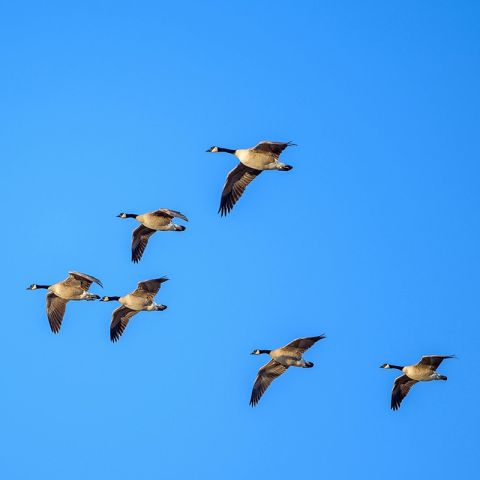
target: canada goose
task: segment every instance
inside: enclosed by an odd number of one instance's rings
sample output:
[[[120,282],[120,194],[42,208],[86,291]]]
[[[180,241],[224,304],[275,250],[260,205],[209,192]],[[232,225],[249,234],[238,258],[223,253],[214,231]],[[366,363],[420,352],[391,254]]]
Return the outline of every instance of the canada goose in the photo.
[[[101,281],[94,277],[80,272],[68,272],[69,276],[63,281],[50,285],[31,284],[26,290],[47,289],[49,292],[46,297],[47,300],[46,305],[47,316],[53,333],[59,333],[61,325],[65,312],[67,302],[71,300],[92,300],[99,299],[100,296],[89,293],[88,290],[93,282],[103,287]]]
[[[148,280],[139,282],[136,290],[122,297],[116,296],[103,296],[100,300],[105,302],[116,301],[120,302],[122,305],[113,311],[110,327],[110,338],[112,342],[117,342],[123,333],[130,319],[135,315],[141,311],[161,311],[166,310],[167,306],[155,303],[153,300],[164,282],[168,281],[168,277],[160,277],[162,278]]]
[[[231,149],[213,146],[207,151],[212,153],[221,152],[229,153],[236,156],[241,162],[234,169],[229,172],[223,189],[219,210],[222,216],[227,215],[232,209],[250,182],[264,170],[277,170],[288,171],[294,167],[278,161],[280,155],[284,149],[295,144],[291,142],[278,142],[262,141],[252,148],[246,149]]]
[[[285,372],[288,367],[292,366],[306,368],[310,368],[315,365],[311,362],[303,360],[303,353],[320,340],[326,338],[324,334],[319,336],[311,337],[299,338],[280,348],[273,350],[262,350],[256,349],[250,354],[254,355],[267,354],[272,358],[267,364],[260,368],[254,383],[251,395],[250,404],[252,407],[256,405],[273,380]]]
[[[187,217],[180,212],[168,209],[158,209],[158,210],[138,215],[123,212],[116,216],[123,219],[128,218],[133,218],[142,224],[134,230],[132,237],[132,261],[137,264],[141,259],[150,237],[157,231],[184,231],[187,227],[172,223],[172,218],[179,218],[183,220],[188,221]]]
[[[420,381],[447,380],[447,377],[436,372],[436,370],[444,359],[456,358],[452,355],[444,356],[436,355],[422,356],[422,358],[417,364],[408,366],[398,366],[390,364],[382,364],[380,368],[401,370],[404,374],[395,379],[391,398],[391,409],[396,410],[400,407],[402,401],[406,396],[413,385]]]

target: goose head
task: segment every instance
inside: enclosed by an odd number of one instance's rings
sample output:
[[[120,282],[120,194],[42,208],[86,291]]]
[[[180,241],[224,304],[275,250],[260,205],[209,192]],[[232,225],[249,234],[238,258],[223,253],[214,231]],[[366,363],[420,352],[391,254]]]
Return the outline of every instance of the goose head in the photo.
[[[28,287],[27,286],[27,290],[45,289],[48,289],[49,287],[48,285],[44,285],[32,284]]]
[[[120,297],[116,296],[104,296],[99,299],[99,300],[103,302],[118,301]]]
[[[206,152],[211,153],[215,153],[219,152],[219,147],[217,146],[212,146],[211,148],[206,151]]]

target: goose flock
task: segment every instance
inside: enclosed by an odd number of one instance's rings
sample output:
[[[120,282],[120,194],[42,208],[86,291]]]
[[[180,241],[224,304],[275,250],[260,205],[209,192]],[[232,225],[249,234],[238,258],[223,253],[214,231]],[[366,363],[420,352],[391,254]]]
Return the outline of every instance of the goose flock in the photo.
[[[113,311],[110,326],[110,340],[115,343],[120,339],[132,317],[143,311],[164,311],[168,306],[153,301],[164,283],[169,280],[166,276],[138,282],[137,287],[134,291],[123,296],[101,296],[88,292],[93,283],[103,288],[102,282],[96,277],[80,272],[68,272],[68,277],[64,280],[50,285],[42,284],[32,284],[26,289],[31,290],[43,289],[48,290],[46,297],[46,311],[51,330],[55,334],[60,331],[68,302],[80,300],[109,302],[116,301],[121,305]],[[213,146],[206,152],[215,153],[227,153],[235,156],[240,161],[228,174],[222,191],[218,213],[222,216],[228,215],[243,194],[246,188],[262,171],[271,170],[290,171],[293,167],[278,160],[285,148],[296,145],[291,142],[280,142],[262,141],[253,147],[244,149],[232,149]],[[255,355],[264,354],[270,356],[270,361],[260,368],[254,382],[249,403],[252,407],[256,406],[272,382],[290,367],[310,368],[314,366],[313,362],[305,360],[302,355],[317,342],[326,338],[323,334],[318,336],[298,338],[284,346],[272,350],[266,349],[256,349],[250,354]],[[122,212],[117,216],[122,219],[132,218],[141,224],[132,232],[131,261],[137,264],[142,258],[151,236],[158,231],[184,231],[187,227],[172,222],[175,218],[188,222],[188,218],[184,214],[170,209],[163,208],[140,214]],[[446,376],[440,374],[436,371],[444,359],[456,358],[452,355],[429,355],[423,357],[417,364],[406,366],[383,364],[380,368],[401,370],[403,374],[395,379],[391,397],[391,410],[397,410],[415,383],[437,380],[447,380]]]

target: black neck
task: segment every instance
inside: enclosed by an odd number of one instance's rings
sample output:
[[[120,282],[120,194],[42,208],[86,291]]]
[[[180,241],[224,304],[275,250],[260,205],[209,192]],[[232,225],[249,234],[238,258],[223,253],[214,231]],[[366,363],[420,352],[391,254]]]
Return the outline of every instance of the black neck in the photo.
[[[128,213],[124,214],[126,215],[125,218],[135,218],[139,215],[136,214]]]
[[[403,370],[404,367],[402,366],[393,365],[389,364],[390,368],[398,369],[399,370]]]
[[[47,285],[36,285],[36,288],[39,289],[47,289],[51,286]]]
[[[110,302],[111,301],[117,301],[121,298],[118,296],[108,296]]]
[[[236,150],[226,148],[218,147],[218,152],[223,152],[232,154],[236,154],[235,153]]]
[[[271,350],[259,350],[259,353],[262,354],[270,354]]]

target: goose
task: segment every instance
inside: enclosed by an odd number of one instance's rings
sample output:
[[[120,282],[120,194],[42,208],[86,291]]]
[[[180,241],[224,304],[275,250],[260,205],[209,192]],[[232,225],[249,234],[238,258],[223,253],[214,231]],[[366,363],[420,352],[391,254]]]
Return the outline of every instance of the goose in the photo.
[[[383,364],[379,368],[400,370],[405,374],[395,378],[391,399],[391,410],[397,410],[400,406],[402,401],[408,394],[412,386],[418,382],[423,381],[442,380],[446,381],[447,377],[436,372],[437,369],[444,359],[457,358],[453,355],[442,356],[440,355],[429,355],[423,356],[417,364],[408,366],[400,366],[389,364]]]
[[[250,405],[253,407],[258,404],[260,399],[273,380],[285,372],[291,366],[305,368],[312,368],[314,364],[303,359],[303,353],[311,347],[318,341],[327,338],[323,334],[318,336],[312,337],[299,338],[282,347],[272,350],[264,350],[256,349],[250,354],[254,355],[267,354],[272,358],[269,362],[259,369],[252,391],[250,401]]]
[[[172,223],[172,218],[179,218],[185,221],[188,221],[187,217],[180,212],[168,209],[159,209],[152,212],[148,212],[140,215],[131,213],[120,213],[117,217],[124,219],[129,218],[133,218],[142,224],[134,230],[132,237],[132,261],[137,264],[141,259],[150,237],[157,231],[184,231],[187,227]]]
[[[168,306],[157,304],[153,301],[155,296],[161,288],[161,284],[169,280],[167,277],[165,277],[138,282],[136,290],[122,297],[116,296],[104,296],[99,300],[104,302],[117,301],[122,305],[112,312],[112,318],[110,326],[110,338],[112,342],[117,342],[123,333],[130,319],[135,315],[141,311],[164,311]]]
[[[26,290],[47,289],[49,291],[46,297],[46,309],[51,331],[56,334],[60,331],[61,326],[64,315],[67,302],[71,300],[85,300],[89,301],[101,298],[100,296],[87,292],[93,282],[103,287],[101,281],[94,277],[81,272],[68,272],[68,277],[64,280],[51,285],[47,285],[31,284]]]
[[[274,170],[289,171],[294,167],[278,161],[281,153],[289,146],[294,146],[295,144],[291,142],[281,142],[261,141],[256,146],[246,149],[231,149],[213,146],[206,151],[211,153],[224,152],[234,155],[241,161],[238,165],[228,173],[226,181],[223,188],[220,205],[218,212],[225,217],[233,208],[251,181],[255,179],[263,170]]]

